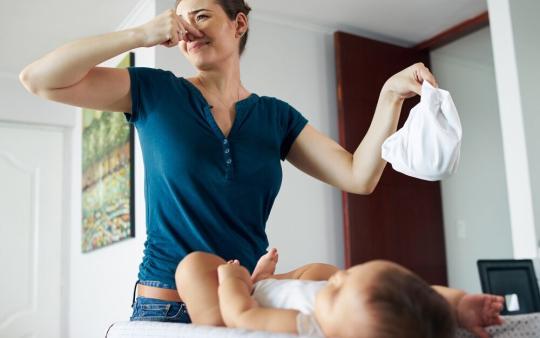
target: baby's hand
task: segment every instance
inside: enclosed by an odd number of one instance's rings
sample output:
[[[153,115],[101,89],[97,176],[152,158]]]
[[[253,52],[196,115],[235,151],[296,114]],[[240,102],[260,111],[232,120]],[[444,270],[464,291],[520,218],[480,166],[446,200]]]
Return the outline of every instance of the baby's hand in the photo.
[[[489,337],[485,329],[485,327],[493,325],[500,325],[503,321],[499,314],[503,306],[504,299],[500,296],[485,294],[467,294],[461,298],[457,307],[457,317],[459,325],[473,333],[478,337],[485,338]]]

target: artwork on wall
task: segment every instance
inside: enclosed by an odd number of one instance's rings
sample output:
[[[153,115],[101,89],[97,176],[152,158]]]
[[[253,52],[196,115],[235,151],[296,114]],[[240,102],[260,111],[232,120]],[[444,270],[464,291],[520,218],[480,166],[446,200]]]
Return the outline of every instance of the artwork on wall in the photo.
[[[89,109],[82,109],[82,238],[81,242],[82,252],[89,252],[135,236],[134,199],[134,130],[133,125],[127,122],[123,113],[100,111]],[[116,68],[126,68],[134,65],[134,53],[130,52],[122,60]]]

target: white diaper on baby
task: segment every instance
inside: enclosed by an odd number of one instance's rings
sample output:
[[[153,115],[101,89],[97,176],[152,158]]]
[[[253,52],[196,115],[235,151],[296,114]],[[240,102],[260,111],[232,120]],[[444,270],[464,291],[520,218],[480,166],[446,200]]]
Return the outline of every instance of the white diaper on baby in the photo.
[[[318,291],[326,285],[327,281],[319,281],[297,280],[288,279],[284,280],[270,279],[265,279],[254,284],[252,295],[260,306],[272,308],[293,309],[301,312],[297,317],[297,327],[299,335],[304,335],[318,337],[325,337],[314,316],[315,297]]]
[[[428,81],[424,81],[422,86],[420,103],[411,109],[409,116],[401,129],[386,139],[382,145],[382,158],[392,164],[393,169],[409,176],[430,181],[440,180],[448,177],[454,173],[457,169],[460,157],[460,150],[462,135],[462,129],[456,107],[448,91],[433,87]]]

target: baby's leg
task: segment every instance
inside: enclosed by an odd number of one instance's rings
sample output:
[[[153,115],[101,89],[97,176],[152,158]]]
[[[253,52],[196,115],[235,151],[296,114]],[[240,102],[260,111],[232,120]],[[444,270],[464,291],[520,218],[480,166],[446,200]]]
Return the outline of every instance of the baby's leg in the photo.
[[[192,322],[196,324],[218,326],[225,326],[220,312],[218,296],[218,286],[217,269],[219,265],[227,263],[223,259],[213,254],[202,252],[193,252],[186,256],[179,264],[177,268],[175,277],[178,291],[180,296],[185,303]]]
[[[278,260],[278,254],[276,249],[273,248],[260,258],[252,274],[252,282],[254,283],[260,280],[269,278],[280,279],[292,279],[315,280],[326,280],[337,271],[340,270],[336,267],[328,264],[320,263],[312,263],[282,274],[275,274],[275,270]]]
[[[291,279],[310,280],[319,281],[323,280],[327,280],[336,272],[340,270],[333,265],[321,263],[311,263],[313,264],[308,264],[294,270],[281,274],[274,274],[268,278],[283,279]]]

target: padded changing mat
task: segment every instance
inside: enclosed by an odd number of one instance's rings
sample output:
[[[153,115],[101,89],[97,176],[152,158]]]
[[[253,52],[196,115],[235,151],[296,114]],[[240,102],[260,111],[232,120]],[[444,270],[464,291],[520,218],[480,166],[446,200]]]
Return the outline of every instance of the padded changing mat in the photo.
[[[285,334],[281,334],[262,331],[253,331],[249,330],[188,324],[145,321],[127,321],[123,322],[117,322],[110,327],[105,338],[147,338],[151,337],[156,338],[233,338],[239,337],[244,338],[308,338],[310,337]]]
[[[151,337],[158,338],[233,338],[237,337],[244,338],[300,338],[300,336],[247,330],[195,325],[189,324],[169,323],[145,321],[126,321],[113,324],[109,329],[106,336],[108,338],[147,338]],[[540,313],[523,315],[509,316],[503,317],[505,321],[504,325],[489,327],[487,330],[491,337],[496,338],[519,338],[523,337],[532,338],[540,338]],[[456,338],[473,338],[474,336],[462,330],[459,330]]]

